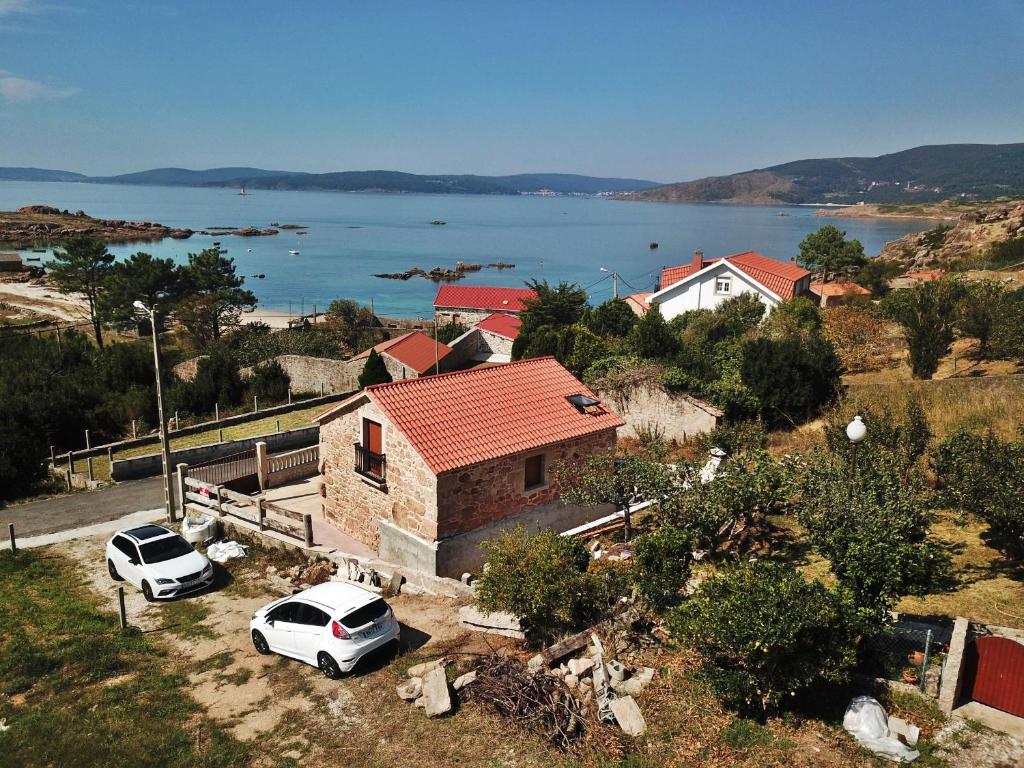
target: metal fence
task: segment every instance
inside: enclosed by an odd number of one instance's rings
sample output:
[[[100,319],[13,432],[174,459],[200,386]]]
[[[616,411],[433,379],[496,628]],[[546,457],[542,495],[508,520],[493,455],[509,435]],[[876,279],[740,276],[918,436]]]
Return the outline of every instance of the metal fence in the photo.
[[[862,673],[891,680],[901,680],[925,690],[926,677],[930,667],[941,667],[944,642],[936,637],[935,630],[914,625],[896,624],[883,627],[865,638],[860,651],[859,666]]]

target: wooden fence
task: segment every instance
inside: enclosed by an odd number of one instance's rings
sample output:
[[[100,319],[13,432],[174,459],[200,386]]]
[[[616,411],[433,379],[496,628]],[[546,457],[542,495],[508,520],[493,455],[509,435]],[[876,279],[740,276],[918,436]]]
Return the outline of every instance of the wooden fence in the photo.
[[[291,511],[267,501],[261,496],[252,497],[193,477],[180,477],[180,486],[184,491],[183,510],[214,515],[221,517],[232,516],[257,526],[259,531],[272,530],[303,542],[306,549],[314,546],[311,514]]]

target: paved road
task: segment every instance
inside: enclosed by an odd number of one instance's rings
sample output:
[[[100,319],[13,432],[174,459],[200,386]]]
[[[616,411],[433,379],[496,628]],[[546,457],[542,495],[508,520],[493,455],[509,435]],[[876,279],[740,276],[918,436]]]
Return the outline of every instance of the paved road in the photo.
[[[0,510],[0,541],[8,541],[8,524],[14,523],[16,538],[52,533],[116,519],[135,512],[160,508],[164,505],[162,478],[157,477],[117,484],[100,490],[72,494],[8,507]]]

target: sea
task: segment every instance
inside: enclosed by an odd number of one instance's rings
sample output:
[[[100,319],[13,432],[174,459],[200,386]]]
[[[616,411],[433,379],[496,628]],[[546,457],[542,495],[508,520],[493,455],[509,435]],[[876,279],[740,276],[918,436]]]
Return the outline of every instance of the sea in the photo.
[[[814,208],[620,202],[599,197],[504,196],[283,191],[254,190],[245,197],[230,189],[0,181],[0,211],[39,203],[103,218],[156,221],[165,225],[200,230],[215,227],[269,227],[272,223],[305,225],[304,235],[290,229],[265,237],[195,235],[186,240],[110,245],[119,258],[141,251],[180,262],[219,241],[264,309],[300,314],[323,310],[337,297],[373,305],[376,314],[397,317],[429,317],[439,284],[418,276],[404,281],[373,277],[377,273],[403,272],[411,268],[453,268],[457,262],[515,264],[511,269],[486,268],[469,274],[458,284],[520,286],[531,279],[574,282],[585,288],[594,305],[612,297],[613,273],[618,273],[620,295],[654,288],[660,268],[689,261],[697,248],[709,258],[751,249],[784,262],[796,257],[800,240],[824,224],[832,222],[863,243],[867,254],[876,255],[887,241],[931,226],[930,222],[901,219],[827,218],[816,216]]]

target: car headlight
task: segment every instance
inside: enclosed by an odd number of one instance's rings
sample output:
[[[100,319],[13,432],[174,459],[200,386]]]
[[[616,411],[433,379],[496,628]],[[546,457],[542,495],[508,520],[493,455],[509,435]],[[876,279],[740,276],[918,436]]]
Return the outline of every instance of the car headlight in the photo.
[[[212,571],[212,563],[206,563],[208,564],[204,567],[203,572],[204,573],[211,571]]]
[[[165,578],[158,578],[154,581],[159,585],[166,585],[175,583],[173,579]]]

